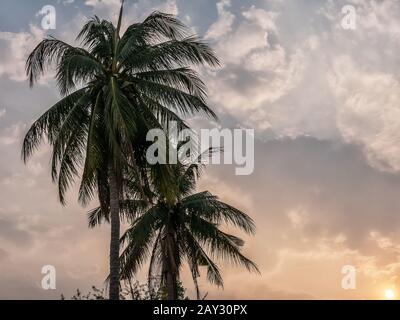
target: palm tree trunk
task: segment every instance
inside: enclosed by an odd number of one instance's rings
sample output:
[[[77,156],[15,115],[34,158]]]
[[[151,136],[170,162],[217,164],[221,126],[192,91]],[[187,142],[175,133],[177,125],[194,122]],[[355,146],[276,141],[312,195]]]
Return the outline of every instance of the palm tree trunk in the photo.
[[[120,262],[119,258],[120,236],[120,189],[118,184],[118,180],[116,175],[116,171],[112,163],[109,168],[110,199],[110,219],[111,229],[110,252],[110,270],[109,293],[109,300],[119,300],[120,286]]]
[[[177,284],[178,274],[178,269],[176,261],[176,243],[173,230],[169,225],[166,230],[165,239],[163,242],[164,267],[164,278],[167,291],[167,300],[178,300]]]
[[[177,280],[176,273],[170,270],[169,269],[166,273],[166,277],[167,293],[167,300],[176,300],[178,299],[177,294]]]

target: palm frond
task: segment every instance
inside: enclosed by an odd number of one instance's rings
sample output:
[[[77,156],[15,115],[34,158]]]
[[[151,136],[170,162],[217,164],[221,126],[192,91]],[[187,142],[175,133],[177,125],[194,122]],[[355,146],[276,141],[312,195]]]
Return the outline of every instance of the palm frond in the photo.
[[[223,279],[218,267],[203,249],[201,245],[195,238],[192,233],[189,229],[185,228],[184,231],[184,241],[186,249],[185,252],[187,252],[187,258],[190,260],[192,265],[198,265],[207,267],[207,278],[209,282],[218,286],[223,287]]]
[[[154,100],[161,104],[170,107],[168,108],[179,112],[183,116],[190,116],[201,113],[216,120],[217,118],[216,114],[208,107],[203,98],[190,94],[186,92],[170,86],[141,79],[131,79],[135,87],[142,95],[146,96],[150,99]]]
[[[96,16],[88,21],[83,27],[77,36],[77,40],[82,42],[82,45],[87,46],[92,54],[100,60],[106,65],[110,62],[112,56],[114,51],[114,45],[115,29],[113,25],[109,22],[105,20],[101,20]]]
[[[88,222],[89,228],[95,228],[95,227],[104,223],[109,223],[110,221],[109,211],[104,211],[100,208],[102,207],[98,207],[88,212]]]
[[[51,143],[57,136],[59,129],[62,125],[64,120],[82,97],[87,94],[88,87],[85,87],[74,92],[60,100],[47,111],[37,120],[32,125],[25,136],[22,149],[22,156],[24,163],[28,160],[40,145],[44,138],[48,138]]]
[[[84,69],[86,70],[85,74],[87,75],[89,67],[92,71],[101,68],[101,64],[97,63],[95,57],[93,56],[83,48],[74,47],[62,41],[55,38],[49,38],[42,40],[29,56],[26,63],[26,72],[28,76],[31,87],[36,83],[42,74],[50,67],[55,64],[59,70],[64,69],[65,71],[67,58],[78,56],[82,58],[85,57],[85,62],[89,65],[86,67],[82,67],[83,63],[79,64],[75,60],[75,64],[80,66],[81,69],[75,69],[81,70],[80,74],[82,74]],[[58,73],[58,78],[66,75]],[[61,85],[62,92],[66,92]],[[77,76],[79,71],[75,71]],[[92,68],[96,65],[95,69]]]
[[[194,37],[188,37],[181,40],[172,40],[149,46],[142,46],[134,47],[127,55],[120,58],[120,65],[123,69],[125,73],[163,69],[172,69],[194,65],[207,65],[211,67],[216,67],[220,66],[220,62],[215,55],[214,51],[205,43],[198,38],[193,36]]]
[[[203,218],[213,223],[219,224],[223,222],[234,225],[249,234],[255,234],[255,226],[253,220],[247,215],[241,211],[217,199],[219,198],[206,191],[187,196],[187,197],[182,200],[182,208],[188,210],[192,214]]]
[[[244,266],[249,271],[254,271],[259,273],[257,266],[249,259],[244,256],[240,251],[239,247],[243,245],[243,241],[236,237],[225,233],[218,229],[216,225],[205,220],[195,215],[191,215],[188,218],[188,228],[196,239],[201,243],[205,245],[214,258],[218,258],[227,261],[236,265]]]
[[[106,147],[103,142],[100,133],[102,130],[100,113],[102,97],[101,93],[98,93],[90,114],[89,125],[86,144],[86,155],[79,192],[79,201],[85,206],[93,197],[98,186],[99,180],[96,176],[100,170],[107,170],[107,166],[105,165],[107,156],[104,151]],[[107,183],[104,179],[102,183]]]
[[[159,219],[157,210],[153,208],[134,222],[132,226],[127,230],[121,239],[121,245],[127,242],[127,245],[120,257],[121,265],[121,273],[122,279],[131,278],[143,264],[147,259],[151,251],[151,247],[156,231],[156,224]]]

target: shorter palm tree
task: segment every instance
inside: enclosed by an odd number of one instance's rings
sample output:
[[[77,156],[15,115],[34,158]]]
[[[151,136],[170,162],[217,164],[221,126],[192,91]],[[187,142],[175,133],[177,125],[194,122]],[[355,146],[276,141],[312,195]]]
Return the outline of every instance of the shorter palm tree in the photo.
[[[128,182],[132,198],[124,200],[123,206],[125,215],[134,221],[121,239],[121,243],[125,248],[121,256],[121,279],[129,279],[133,277],[144,263],[150,259],[150,264],[148,274],[149,279],[159,278],[167,291],[168,300],[176,300],[178,291],[179,275],[185,260],[188,264],[195,284],[198,300],[200,295],[197,279],[200,275],[199,267],[203,266],[207,268],[207,278],[210,282],[219,286],[223,286],[223,280],[216,260],[220,260],[243,266],[248,270],[258,272],[256,265],[239,251],[244,243],[242,239],[222,231],[220,227],[222,223],[233,225],[248,234],[254,234],[256,228],[251,218],[241,211],[221,201],[214,195],[207,191],[195,193],[196,183],[202,172],[203,167],[199,162],[186,165],[180,164],[170,166],[173,172],[175,184],[174,189],[178,190],[175,201],[171,203],[161,189],[157,187],[156,180],[152,184],[152,203],[135,198],[142,193],[135,191],[136,187],[135,182]],[[89,220],[92,227],[106,219],[99,208],[90,213]]]

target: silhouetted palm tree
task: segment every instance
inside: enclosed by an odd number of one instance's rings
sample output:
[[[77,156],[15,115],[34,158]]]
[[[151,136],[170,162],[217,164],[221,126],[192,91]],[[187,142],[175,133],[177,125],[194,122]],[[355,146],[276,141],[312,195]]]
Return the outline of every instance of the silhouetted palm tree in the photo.
[[[33,50],[27,61],[27,72],[32,87],[49,66],[55,63],[57,84],[63,98],[42,115],[31,127],[24,140],[22,154],[24,162],[33,154],[45,137],[52,146],[52,179],[58,183],[60,201],[65,205],[65,192],[77,177],[81,177],[79,199],[82,204],[86,204],[97,194],[103,210],[110,211],[111,232],[110,251],[110,299],[119,299],[119,277],[120,201],[123,193],[122,178],[126,169],[133,170],[138,180],[142,168],[138,161],[143,160],[144,149],[141,145],[148,130],[152,128],[162,128],[167,121],[175,120],[183,127],[182,116],[201,112],[208,116],[215,117],[214,113],[205,103],[205,86],[194,71],[187,66],[205,64],[216,67],[219,63],[212,50],[197,38],[188,34],[188,29],[173,16],[156,11],[142,22],[133,24],[120,36],[123,7],[122,3],[117,26],[108,21],[95,17],[85,24],[77,38],[82,43],[82,47],[76,47],[54,38],[46,38]]]
[[[240,247],[245,243],[240,238],[224,232],[219,228],[222,223],[231,224],[249,234],[253,234],[255,230],[254,224],[251,218],[241,211],[221,201],[214,195],[207,191],[195,193],[196,183],[204,167],[199,162],[189,164],[178,164],[172,166],[174,179],[178,192],[173,203],[168,201],[156,183],[152,185],[153,199],[151,204],[139,198],[140,194],[137,183],[128,183],[132,198],[123,200],[122,205],[126,214],[133,222],[121,239],[121,244],[126,246],[121,256],[121,268],[122,278],[127,279],[132,278],[149,258],[150,264],[148,278],[153,279],[161,274],[161,279],[167,290],[168,299],[173,300],[177,299],[177,285],[182,264],[186,260],[190,268],[197,292],[197,299],[200,295],[197,280],[199,276],[199,266],[205,266],[207,270],[207,277],[209,281],[219,286],[223,286],[223,280],[215,260],[220,258],[225,261],[244,266],[249,270],[258,271],[257,266],[240,252]],[[89,223],[92,228],[108,219],[102,212],[100,207],[89,213]]]

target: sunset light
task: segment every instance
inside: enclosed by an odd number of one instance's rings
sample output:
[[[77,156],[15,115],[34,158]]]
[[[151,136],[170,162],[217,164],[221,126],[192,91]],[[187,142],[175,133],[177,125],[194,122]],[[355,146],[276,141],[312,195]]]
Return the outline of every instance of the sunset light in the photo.
[[[384,293],[385,299],[390,300],[391,300],[395,299],[396,295],[394,290],[392,289],[386,289]]]
[[[136,304],[129,307],[133,319],[206,318],[229,317],[236,320],[239,314],[253,318],[258,305],[264,315],[272,316],[271,306],[275,304],[281,314],[298,309],[299,301],[309,300],[307,313],[340,318],[347,314],[337,303],[341,302],[371,314],[368,304],[397,309],[400,294],[400,0],[18,0],[0,0],[0,300],[138,300],[156,300],[154,313],[142,315]],[[313,310],[316,302],[335,301],[321,315]],[[13,314],[29,307],[11,307]],[[55,318],[65,312],[52,313],[42,310]],[[180,299],[184,304],[169,304]],[[379,309],[376,318],[384,317]]]

